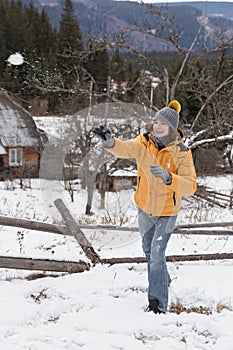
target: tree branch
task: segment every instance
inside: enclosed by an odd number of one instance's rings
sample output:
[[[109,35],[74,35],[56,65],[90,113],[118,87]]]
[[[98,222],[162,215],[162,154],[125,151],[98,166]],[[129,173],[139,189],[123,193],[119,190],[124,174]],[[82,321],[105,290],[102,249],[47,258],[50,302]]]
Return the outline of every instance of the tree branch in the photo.
[[[206,144],[209,144],[215,142],[222,142],[230,140],[233,140],[233,130],[227,135],[219,136],[214,138],[206,139],[197,141],[189,146],[190,149],[194,149],[198,147],[198,146],[202,146]]]
[[[207,98],[203,105],[202,105],[195,118],[193,122],[191,127],[190,128],[190,132],[192,132],[202,112],[207,105],[216,93],[222,89],[224,87],[229,84],[233,83],[233,74],[232,74],[221,83]]]

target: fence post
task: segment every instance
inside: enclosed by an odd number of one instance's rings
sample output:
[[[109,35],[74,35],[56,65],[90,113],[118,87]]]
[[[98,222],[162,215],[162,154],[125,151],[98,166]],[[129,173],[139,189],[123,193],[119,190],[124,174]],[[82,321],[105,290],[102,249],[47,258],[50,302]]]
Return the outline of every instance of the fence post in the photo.
[[[98,254],[96,253],[91,244],[87,239],[85,235],[78,224],[72,216],[67,208],[63,202],[60,198],[59,198],[54,201],[55,205],[62,217],[65,222],[67,228],[70,232],[70,234],[74,236],[83,250],[86,255],[91,261],[93,264],[102,262]]]

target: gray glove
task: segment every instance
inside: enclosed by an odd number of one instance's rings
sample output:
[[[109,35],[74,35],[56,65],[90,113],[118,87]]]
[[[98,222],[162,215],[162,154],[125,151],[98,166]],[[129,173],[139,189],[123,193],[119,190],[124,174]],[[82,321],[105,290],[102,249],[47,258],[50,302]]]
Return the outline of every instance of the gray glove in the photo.
[[[150,168],[151,173],[157,178],[163,179],[162,180],[166,185],[170,185],[172,182],[172,177],[170,173],[168,172],[162,167],[158,165],[151,165]]]
[[[93,128],[92,131],[92,132],[98,136],[99,136],[102,141],[103,146],[107,148],[112,148],[114,145],[114,140],[112,136],[111,130],[105,126],[101,125],[101,126]]]

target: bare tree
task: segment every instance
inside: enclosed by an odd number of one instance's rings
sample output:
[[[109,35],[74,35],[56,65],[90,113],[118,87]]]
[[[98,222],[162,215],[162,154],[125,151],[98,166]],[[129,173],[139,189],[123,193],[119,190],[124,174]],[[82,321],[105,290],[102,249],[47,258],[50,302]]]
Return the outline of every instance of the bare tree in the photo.
[[[230,68],[233,64],[229,64],[229,49],[232,49],[233,43],[233,37],[228,34],[225,29],[215,33],[215,43],[213,38],[210,47],[203,40],[203,49],[199,51],[195,49],[196,43],[201,40],[201,33],[208,19],[205,12],[206,8],[206,2],[203,8],[202,16],[199,20],[200,25],[188,50],[179,44],[182,34],[182,30],[176,24],[175,17],[168,17],[167,6],[159,8],[149,4],[144,4],[153,16],[155,20],[155,29],[151,29],[147,24],[140,27],[137,25],[132,30],[137,30],[156,39],[162,39],[179,53],[180,59],[175,72],[171,75],[171,70],[169,71],[166,66],[161,70],[152,62],[147,59],[147,64],[150,65],[152,73],[157,74],[160,78],[161,82],[159,88],[163,87],[164,95],[162,99],[166,104],[171,100],[181,95],[187,96],[187,91],[191,100],[196,101],[196,110],[193,111],[193,116],[186,116],[188,138],[187,142],[193,150],[198,147],[214,144],[218,146],[228,158],[233,155],[229,150],[232,146],[232,111],[233,99],[232,94],[233,76]],[[187,112],[187,101],[191,109],[193,109],[193,104],[186,100],[184,103]],[[203,69],[199,68],[196,62],[203,62]],[[228,164],[232,164],[231,160]]]

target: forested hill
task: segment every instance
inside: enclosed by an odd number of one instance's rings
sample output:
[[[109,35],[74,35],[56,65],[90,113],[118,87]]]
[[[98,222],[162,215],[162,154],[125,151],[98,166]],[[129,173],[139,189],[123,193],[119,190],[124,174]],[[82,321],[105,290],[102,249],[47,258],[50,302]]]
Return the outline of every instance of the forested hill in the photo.
[[[73,3],[75,12],[82,32],[86,33],[87,37],[95,35],[107,36],[111,39],[119,30],[125,30],[133,25],[142,25],[146,19],[146,26],[152,29],[156,29],[155,18],[148,13],[148,8],[140,3],[124,1],[104,0],[74,0]],[[205,2],[193,2],[181,3],[180,2],[168,4],[168,16],[174,15],[176,23],[182,32],[182,37],[180,43],[186,47],[189,47],[198,29],[203,9]],[[202,37],[211,42],[212,37],[216,34],[217,31],[226,30],[226,34],[230,37],[233,33],[233,4],[228,2],[207,2],[206,12],[208,16],[205,22],[202,33]],[[146,36],[138,32],[134,32],[128,35],[128,39],[138,50],[143,51],[157,50],[158,51],[170,51],[170,46],[160,40],[154,41],[150,36]],[[48,14],[52,25],[56,28],[58,28],[63,5],[63,0],[35,0],[33,5],[39,8],[44,8]],[[31,0],[24,0],[24,4],[29,4]],[[157,7],[162,4],[156,4]]]
[[[203,6],[207,5],[206,6],[206,14],[210,16],[218,17],[222,17],[224,18],[233,20],[233,2],[227,2],[221,1],[217,2],[209,1],[206,3],[201,1],[197,1],[195,2],[182,2],[183,5],[186,5],[191,6],[200,10],[203,10]],[[177,3],[173,3],[172,6],[176,6],[180,4],[178,1]]]

